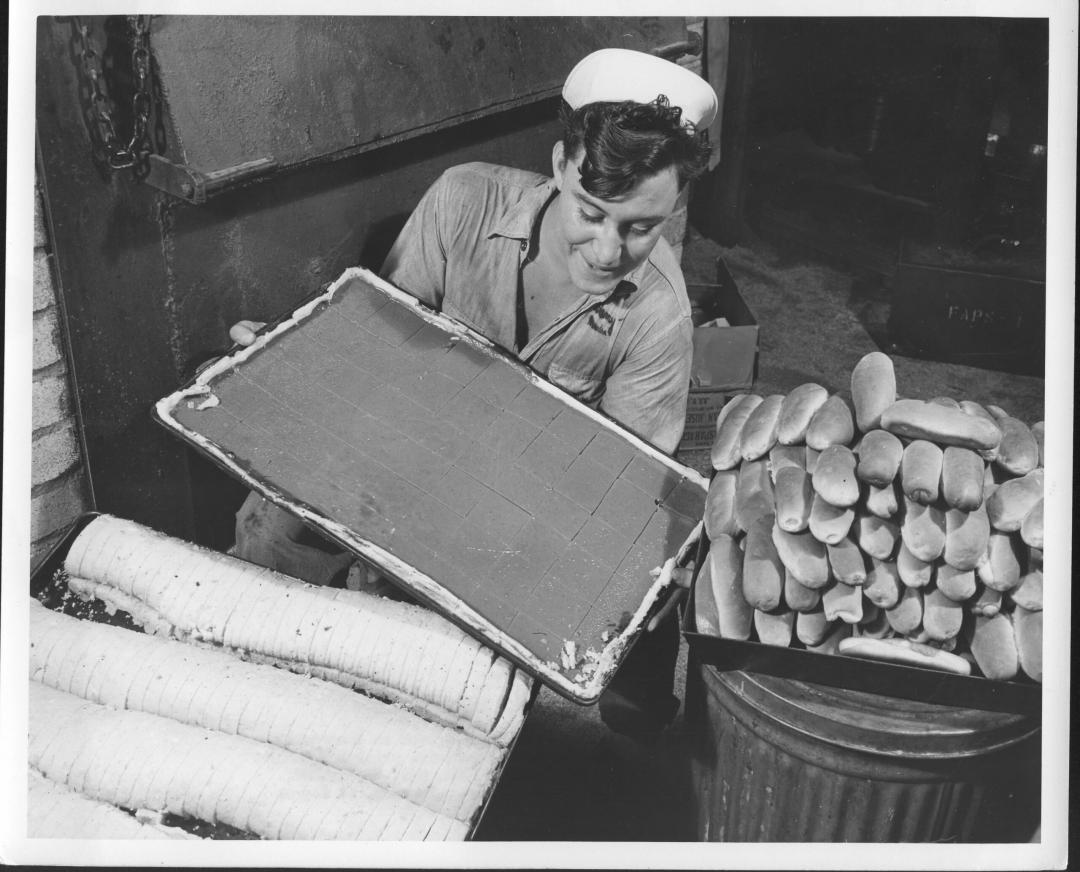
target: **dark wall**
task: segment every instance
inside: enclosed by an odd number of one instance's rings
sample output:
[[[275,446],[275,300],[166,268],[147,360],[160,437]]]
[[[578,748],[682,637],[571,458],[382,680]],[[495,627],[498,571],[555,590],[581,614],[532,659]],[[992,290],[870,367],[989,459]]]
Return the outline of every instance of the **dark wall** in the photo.
[[[244,492],[150,421],[151,404],[177,388],[198,362],[228,346],[227,328],[241,318],[269,319],[336,278],[346,267],[359,264],[377,269],[405,217],[427,186],[447,167],[467,160],[484,160],[550,172],[550,153],[558,132],[554,102],[549,99],[353,157],[306,167],[224,194],[201,205],[189,205],[135,181],[129,171],[106,174],[93,164],[80,101],[69,23],[39,18],[37,126],[41,171],[70,342],[72,362],[98,509],[133,518],[169,533],[220,546],[231,537],[231,517]]]
[[[753,92],[751,96],[750,137],[762,141],[785,131],[804,130],[820,145],[865,157],[875,182],[884,189],[944,204],[970,197],[988,133],[1005,118],[1008,134],[1002,147],[1015,149],[1020,157],[1031,144],[1046,144],[1048,31],[1047,19],[961,18],[778,18],[753,20]]]

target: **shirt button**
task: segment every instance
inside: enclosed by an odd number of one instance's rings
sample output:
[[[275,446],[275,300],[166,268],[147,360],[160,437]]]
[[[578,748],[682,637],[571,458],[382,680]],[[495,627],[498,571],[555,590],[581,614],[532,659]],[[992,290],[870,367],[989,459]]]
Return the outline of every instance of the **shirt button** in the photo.
[[[520,243],[520,250],[523,252],[527,251],[528,247],[528,245],[527,241],[523,240]]]

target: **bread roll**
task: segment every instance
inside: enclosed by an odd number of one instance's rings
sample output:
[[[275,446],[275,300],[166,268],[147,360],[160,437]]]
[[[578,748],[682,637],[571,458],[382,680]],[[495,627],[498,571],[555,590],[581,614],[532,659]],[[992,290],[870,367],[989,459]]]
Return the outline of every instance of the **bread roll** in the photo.
[[[945,514],[945,523],[946,533],[943,554],[946,563],[959,570],[974,570],[987,548],[991,530],[985,506],[981,506],[974,511],[966,512],[956,509],[949,509]]]
[[[946,596],[956,602],[965,602],[976,594],[977,584],[973,569],[965,570],[957,569],[944,562],[935,566],[935,582],[938,589]]]
[[[977,566],[977,572],[985,585],[1001,592],[1007,592],[1016,587],[1023,572],[1023,546],[1018,534],[992,531],[989,537],[985,560]]]
[[[736,489],[738,477],[737,470],[715,471],[706,496],[703,522],[706,534],[711,541],[722,535],[732,536],[740,532],[735,517]]]
[[[812,478],[812,482],[815,492],[830,505],[840,508],[852,507],[859,500],[859,487],[855,472],[856,462],[853,452],[844,445],[831,445],[821,451]]]
[[[902,456],[900,473],[902,490],[909,499],[924,505],[931,505],[938,500],[942,472],[943,450],[933,443],[926,440],[916,439],[905,448]]]
[[[823,609],[819,608],[812,611],[797,613],[795,623],[795,629],[796,637],[807,647],[819,645],[826,639],[832,624],[825,616]]]
[[[865,434],[859,444],[858,459],[856,474],[863,481],[880,488],[890,484],[896,477],[899,471],[904,448],[899,438],[893,434],[881,429],[874,429]]]
[[[1038,448],[1038,463],[1041,468],[1045,466],[1044,452],[1045,424],[1043,421],[1038,421],[1032,425],[1030,429],[1032,434],[1036,441]]]
[[[699,634],[720,637],[720,632],[717,599],[710,566],[711,560],[706,558],[694,583],[694,620],[696,629]]]
[[[844,584],[851,586],[861,586],[865,584],[867,579],[867,570],[864,556],[857,545],[849,538],[844,538],[837,543],[826,546],[831,572],[834,578]]]
[[[857,624],[863,617],[862,604],[863,599],[860,587],[837,583],[826,588],[822,593],[822,605],[826,619],[830,621],[839,619],[849,624]]]
[[[881,417],[881,427],[899,436],[930,441],[942,445],[955,445],[977,449],[996,449],[1002,438],[1001,429],[995,424],[980,417],[969,415],[962,411],[919,400],[899,400],[884,411]]]
[[[723,638],[745,640],[749,639],[752,623],[752,608],[747,602],[743,593],[742,574],[744,555],[734,537],[723,535],[711,542],[706,563],[709,571],[708,580],[712,589],[711,597],[716,607],[716,624],[718,635]],[[702,579],[699,575],[697,586],[702,585]]]
[[[1021,525],[1020,532],[1022,539],[1029,547],[1042,550],[1044,541],[1043,531],[1044,501],[1040,498],[1024,518]]]
[[[773,487],[765,460],[744,461],[738,471],[735,504],[735,523],[740,530],[747,531],[757,519],[765,515],[771,515],[775,510],[775,503]]]
[[[893,556],[900,541],[900,534],[899,527],[890,521],[882,519],[872,515],[857,515],[854,526],[854,534],[859,547],[870,556],[882,560],[888,560]]]
[[[855,429],[851,412],[846,402],[839,395],[831,395],[812,417],[806,433],[806,445],[820,452],[832,444],[847,445],[854,439]]]
[[[769,451],[769,469],[772,480],[775,485],[780,470],[790,467],[805,471],[806,461],[806,451],[804,445],[782,445],[778,444]]]
[[[905,544],[901,543],[896,559],[897,570],[900,578],[906,586],[914,588],[922,588],[928,586],[933,577],[933,563],[923,560],[912,554]]]
[[[853,369],[851,375],[851,391],[855,412],[855,417],[859,430],[865,433],[880,426],[881,414],[896,400],[896,381],[892,361],[888,356],[880,352],[871,352],[860,359]]]
[[[970,675],[970,665],[961,657],[933,647],[908,640],[895,638],[881,639],[860,637],[843,640],[839,646],[839,653],[850,656],[855,656],[936,669],[961,675]]]
[[[815,493],[811,506],[808,527],[811,534],[823,544],[834,544],[848,535],[855,517],[855,511],[851,508],[840,508],[833,506],[823,499],[820,495]]]
[[[807,529],[814,493],[810,477],[800,467],[788,466],[777,472],[775,480],[775,506],[777,522],[780,527],[789,532],[800,532]]]
[[[888,609],[893,607],[899,602],[904,586],[899,576],[896,563],[871,558],[871,564],[867,577],[867,581],[863,588],[863,593],[871,603],[883,609]]]
[[[935,506],[927,506],[905,498],[904,503],[905,514],[900,528],[903,542],[914,556],[925,562],[932,562],[944,552],[946,534],[944,513]]]
[[[1006,532],[1019,531],[1025,517],[1043,497],[1044,489],[1044,471],[1037,468],[1019,477],[1006,480],[997,487],[986,502],[986,510],[990,523],[995,529]]]
[[[754,461],[764,456],[776,444],[777,428],[780,408],[785,396],[777,394],[768,396],[751,412],[740,434],[740,452],[744,461]]]
[[[1018,605],[1012,615],[1013,630],[1017,648],[1019,664],[1024,673],[1037,682],[1042,682],[1042,654],[1043,650],[1042,629],[1042,611],[1030,611]]]
[[[902,635],[907,635],[917,632],[921,625],[923,610],[923,597],[921,589],[905,586],[896,605],[886,609],[886,617],[893,630]]]
[[[796,613],[788,609],[781,609],[773,612],[754,611],[754,626],[760,642],[764,644],[780,647],[790,647],[796,617]]]
[[[997,419],[983,406],[975,401],[965,400],[961,400],[959,403],[961,410],[970,415],[981,417],[985,420],[995,424]]]
[[[772,531],[772,538],[783,565],[800,583],[814,590],[822,588],[831,580],[825,546],[808,532],[796,533],[789,533],[774,525]]]
[[[894,517],[899,511],[899,504],[895,481],[879,488],[873,485],[867,485],[867,493],[865,501],[865,506],[868,512],[879,518],[886,519]]]
[[[980,506],[983,500],[984,462],[978,454],[970,449],[954,446],[949,446],[943,451],[941,473],[941,484],[942,496],[949,507],[966,511],[972,511]]]
[[[755,521],[747,532],[742,577],[743,593],[747,602],[756,609],[763,611],[772,611],[781,605],[784,582],[784,567],[773,541],[774,516],[767,515]]]
[[[806,586],[797,580],[785,566],[785,578],[783,599],[788,607],[798,612],[806,612],[814,610],[820,604],[820,591]]]
[[[960,631],[963,617],[963,608],[959,603],[948,597],[937,588],[924,591],[923,606],[923,627],[931,639],[938,641],[945,641],[956,637]]]
[[[716,432],[710,454],[712,466],[717,470],[726,470],[735,467],[741,460],[740,446],[742,430],[751,413],[764,400],[761,396],[753,394],[742,394],[734,396],[718,413]]]
[[[987,678],[999,680],[1009,680],[1016,676],[1020,668],[1019,657],[1012,623],[1006,615],[1000,613],[992,617],[977,615],[969,635],[969,648],[979,668]]]
[[[1038,467],[1039,461],[1039,449],[1037,440],[1025,423],[1013,417],[1003,417],[996,422],[1003,434],[998,449],[997,464],[1013,475],[1020,476],[1025,475]]]
[[[811,418],[828,398],[828,391],[820,385],[813,383],[806,383],[795,388],[784,399],[780,409],[777,427],[777,440],[782,445],[793,445],[804,442]]]
[[[1009,592],[1010,599],[1017,605],[1031,611],[1041,611],[1043,607],[1043,574],[1041,567],[1031,569],[1023,575],[1015,588]]]

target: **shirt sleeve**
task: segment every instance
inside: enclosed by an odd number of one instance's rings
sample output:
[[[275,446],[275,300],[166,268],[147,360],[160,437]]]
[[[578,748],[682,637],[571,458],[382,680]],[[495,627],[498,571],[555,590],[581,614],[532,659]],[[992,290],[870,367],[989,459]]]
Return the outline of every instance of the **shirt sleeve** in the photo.
[[[666,453],[673,454],[681,439],[684,427],[692,361],[692,324],[687,316],[647,345],[633,349],[608,377],[600,404],[600,410]]]
[[[433,308],[441,309],[445,286],[446,254],[442,222],[446,217],[446,191],[448,184],[444,173],[425,193],[406,222],[385,260],[380,271],[381,276],[396,286],[408,292]]]

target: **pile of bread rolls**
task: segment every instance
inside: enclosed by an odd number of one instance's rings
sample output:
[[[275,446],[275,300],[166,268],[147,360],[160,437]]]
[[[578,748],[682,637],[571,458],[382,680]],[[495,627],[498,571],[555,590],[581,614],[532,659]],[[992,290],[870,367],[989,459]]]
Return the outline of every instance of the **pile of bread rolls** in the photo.
[[[714,471],[705,508],[704,527],[710,546],[694,592],[696,629],[702,634],[890,660],[1008,681],[1021,673],[1042,681],[1043,423],[1029,426],[995,406],[941,397],[927,401],[897,398],[894,368],[889,356],[876,351],[863,357],[851,372],[851,400],[809,382],[784,395],[741,394],[732,398],[719,413],[710,457]]]

